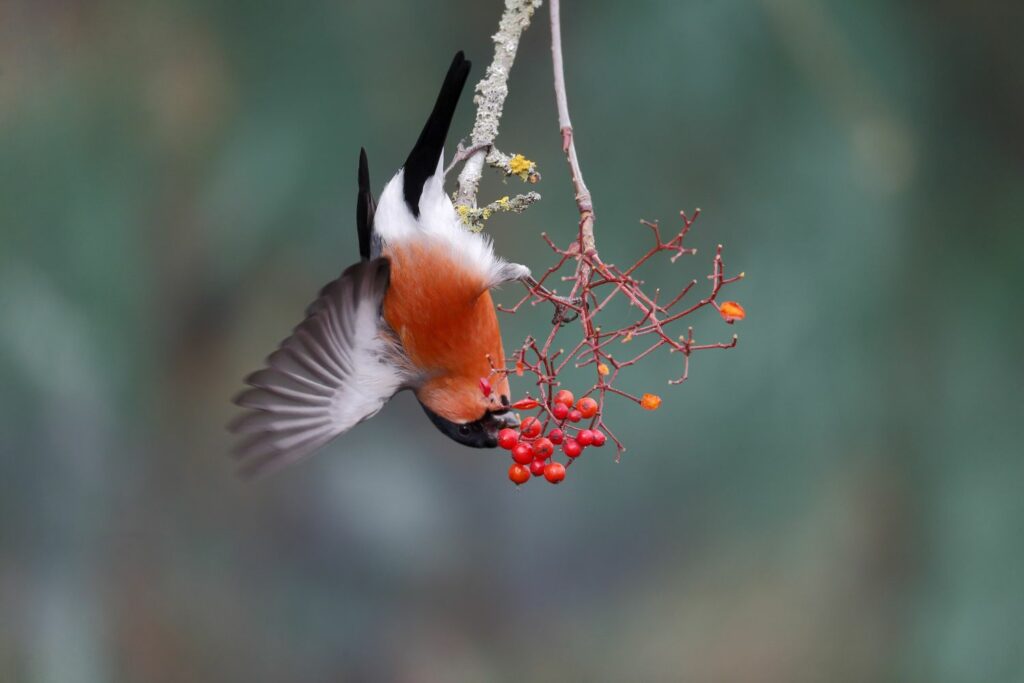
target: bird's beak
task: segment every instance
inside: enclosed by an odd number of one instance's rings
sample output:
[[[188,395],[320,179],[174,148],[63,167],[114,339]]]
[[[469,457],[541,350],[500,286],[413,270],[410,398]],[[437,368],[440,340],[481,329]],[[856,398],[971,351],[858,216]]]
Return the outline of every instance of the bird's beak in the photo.
[[[519,427],[520,422],[516,414],[511,411],[507,411],[502,413],[488,413],[484,420],[488,423],[489,430],[492,428],[495,434],[502,429],[507,428],[515,429]]]

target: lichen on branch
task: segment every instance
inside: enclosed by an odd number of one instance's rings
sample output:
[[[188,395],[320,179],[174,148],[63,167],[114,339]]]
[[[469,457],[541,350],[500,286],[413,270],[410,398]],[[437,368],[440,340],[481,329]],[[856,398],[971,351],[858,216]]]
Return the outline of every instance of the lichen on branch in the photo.
[[[530,162],[528,168],[522,168],[521,161],[526,159],[521,155],[506,155],[494,148],[508,91],[508,79],[517,54],[521,35],[529,26],[536,9],[541,6],[543,0],[506,0],[498,30],[492,37],[495,44],[494,56],[482,80],[476,85],[474,100],[477,110],[464,165],[458,177],[458,188],[455,195],[455,207],[476,208],[479,184],[485,162],[509,175],[516,175],[535,183],[539,176],[536,165]]]

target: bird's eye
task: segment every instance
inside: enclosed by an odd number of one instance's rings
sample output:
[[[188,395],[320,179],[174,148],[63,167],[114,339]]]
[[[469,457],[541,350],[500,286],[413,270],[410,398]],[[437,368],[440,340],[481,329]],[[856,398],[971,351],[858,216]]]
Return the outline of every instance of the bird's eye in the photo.
[[[458,430],[461,435],[468,435],[470,432],[470,426],[467,424],[463,424],[459,426]]]

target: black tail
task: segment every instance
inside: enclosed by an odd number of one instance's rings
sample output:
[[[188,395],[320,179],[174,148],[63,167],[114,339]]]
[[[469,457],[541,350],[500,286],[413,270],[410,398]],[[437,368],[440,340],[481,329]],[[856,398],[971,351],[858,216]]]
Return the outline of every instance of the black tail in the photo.
[[[371,257],[371,248],[372,228],[376,205],[371,191],[367,157],[365,150],[361,148],[359,160],[358,175],[357,216],[357,228],[360,254],[362,259],[368,261]]]
[[[419,216],[419,201],[424,183],[433,175],[442,152],[453,115],[470,70],[471,63],[465,59],[463,52],[459,51],[454,57],[431,113],[417,141],[404,164],[404,198],[414,216]]]

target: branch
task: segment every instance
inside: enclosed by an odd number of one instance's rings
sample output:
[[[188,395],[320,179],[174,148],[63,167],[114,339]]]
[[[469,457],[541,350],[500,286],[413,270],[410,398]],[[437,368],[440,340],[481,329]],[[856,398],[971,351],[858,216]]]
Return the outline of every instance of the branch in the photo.
[[[563,151],[566,155],[576,196],[577,209],[580,215],[579,231],[581,252],[596,260],[597,256],[593,226],[595,216],[590,192],[584,181],[575,147],[573,130],[569,114],[565,84],[560,23],[560,0],[550,0],[550,15],[552,42],[551,46],[555,93]],[[589,280],[591,270],[586,259],[580,259],[577,274],[577,283]]]
[[[506,175],[518,175],[531,182],[536,182],[539,177],[534,164],[520,155],[508,156],[494,148],[504,104],[508,91],[507,81],[516,56],[521,35],[529,25],[534,12],[543,0],[505,0],[505,9],[499,23],[499,30],[492,38],[495,43],[494,57],[483,78],[476,86],[474,101],[477,106],[477,113],[471,136],[471,145],[457,154],[456,160],[465,154],[466,162],[458,177],[458,187],[455,199],[455,207],[475,208],[478,189],[484,162],[504,171]]]

